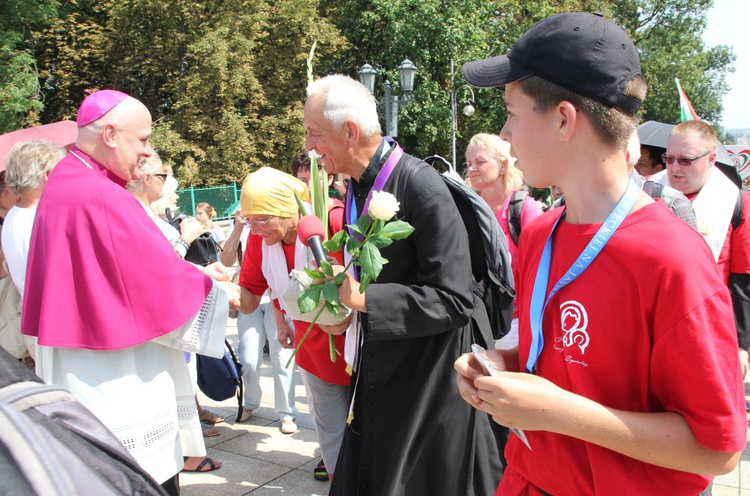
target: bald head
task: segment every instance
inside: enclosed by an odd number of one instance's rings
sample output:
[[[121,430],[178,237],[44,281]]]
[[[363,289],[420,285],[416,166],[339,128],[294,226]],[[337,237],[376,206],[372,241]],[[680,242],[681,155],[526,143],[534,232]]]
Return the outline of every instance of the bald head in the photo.
[[[149,143],[152,121],[150,113],[143,103],[132,97],[128,96],[97,119],[79,128],[79,133],[75,145],[125,182],[138,178],[141,161],[151,155],[153,151]]]

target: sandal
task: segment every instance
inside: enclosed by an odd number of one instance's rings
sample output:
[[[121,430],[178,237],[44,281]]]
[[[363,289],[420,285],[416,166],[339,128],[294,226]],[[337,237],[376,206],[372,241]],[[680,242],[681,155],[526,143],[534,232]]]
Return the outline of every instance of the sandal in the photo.
[[[204,409],[199,416],[200,421],[205,423],[212,424],[220,423],[225,421],[224,417]]]
[[[203,436],[206,437],[214,437],[219,435],[220,431],[212,425],[201,422],[201,427]]]
[[[184,457],[185,464],[191,458],[201,459],[201,460],[194,469],[189,469],[184,466],[182,470],[184,472],[207,472],[215,470],[221,467],[222,463],[219,461],[214,461],[208,457]]]
[[[323,460],[321,460],[314,469],[313,474],[315,479],[319,481],[329,481],[329,475]]]

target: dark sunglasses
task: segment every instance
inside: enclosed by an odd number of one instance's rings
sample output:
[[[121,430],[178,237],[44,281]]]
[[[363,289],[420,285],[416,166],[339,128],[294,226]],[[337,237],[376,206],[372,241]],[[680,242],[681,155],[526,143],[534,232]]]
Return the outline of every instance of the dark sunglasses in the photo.
[[[692,165],[695,161],[712,153],[713,152],[709,151],[698,156],[691,158],[680,158],[668,155],[666,153],[661,155],[662,160],[669,165],[676,161],[679,165],[684,167]]]

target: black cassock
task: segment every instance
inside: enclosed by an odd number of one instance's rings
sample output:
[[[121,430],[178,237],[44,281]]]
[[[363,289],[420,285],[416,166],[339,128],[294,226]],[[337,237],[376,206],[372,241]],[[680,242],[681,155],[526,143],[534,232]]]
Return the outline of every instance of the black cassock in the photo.
[[[460,397],[455,380],[454,361],[469,349],[472,342],[471,318],[474,303],[467,233],[447,187],[434,169],[425,167],[411,173],[407,170],[418,163],[417,159],[404,154],[383,189],[395,194],[401,206],[396,218],[409,222],[415,229],[412,235],[383,249],[382,254],[388,261],[378,278],[366,291],[368,314],[362,314],[364,337],[358,373],[352,376],[351,389],[355,396],[353,421],[346,429],[330,493],[337,496],[368,495],[441,496],[493,495],[502,474],[501,455],[502,443],[490,416],[474,409]],[[359,211],[386,157],[373,159],[354,188]],[[375,157],[381,157],[382,144]]]

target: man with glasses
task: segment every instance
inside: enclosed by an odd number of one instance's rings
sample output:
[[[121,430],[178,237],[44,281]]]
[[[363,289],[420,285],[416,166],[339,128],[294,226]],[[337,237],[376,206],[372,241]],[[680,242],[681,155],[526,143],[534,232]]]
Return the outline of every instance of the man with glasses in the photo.
[[[750,222],[745,222],[750,214],[750,199],[747,192],[742,191],[715,166],[717,154],[717,137],[713,127],[701,121],[687,121],[678,125],[673,129],[669,139],[666,152],[662,157],[668,168],[650,179],[680,191],[691,200],[697,219],[700,232],[708,244],[719,267],[721,276],[731,291],[738,341],[740,362],[743,375],[747,372],[750,343]],[[736,210],[741,210],[740,223],[732,222]]]

